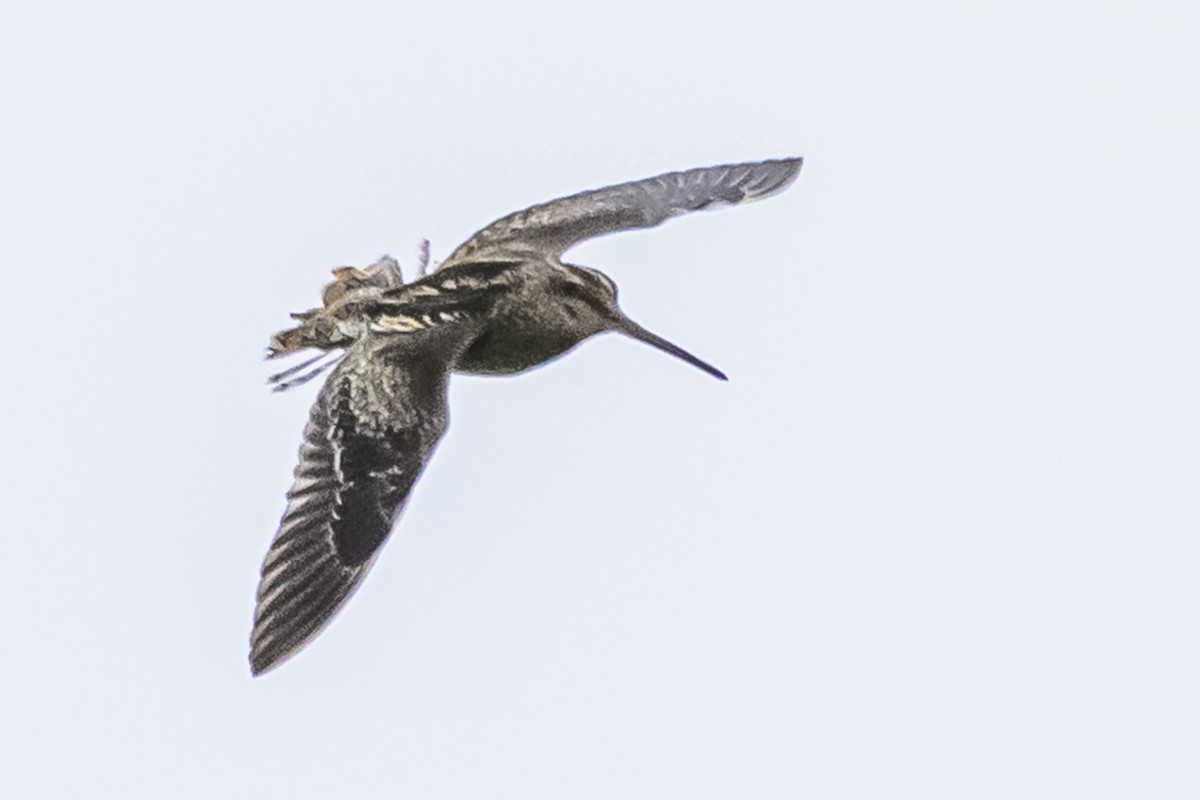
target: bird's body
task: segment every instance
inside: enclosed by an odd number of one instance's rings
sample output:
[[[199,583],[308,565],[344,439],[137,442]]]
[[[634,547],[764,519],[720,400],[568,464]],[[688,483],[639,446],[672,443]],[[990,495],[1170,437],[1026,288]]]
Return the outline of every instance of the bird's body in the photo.
[[[340,268],[323,294],[324,307],[296,315],[301,324],[272,338],[269,356],[276,357],[307,348],[341,352],[312,409],[285,514],[263,565],[251,646],[251,667],[257,674],[275,665],[313,638],[356,588],[378,554],[418,477],[446,427],[446,391],[450,373],[513,374],[544,364],[597,333],[613,329],[656,346],[724,380],[721,372],[628,319],[616,305],[616,285],[599,271],[561,262],[565,250],[584,239],[619,230],[653,226],[681,213],[768,196],[787,187],[800,170],[799,158],[690,170],[562,198],[504,217],[475,234],[432,273],[405,285],[395,262],[387,257],[366,270]],[[311,361],[272,377],[280,389],[311,379],[325,367],[291,378]]]
[[[545,298],[558,296],[564,286],[583,281],[580,268],[540,261],[527,261],[504,266],[494,280],[501,285],[493,303],[484,316],[485,323],[480,334],[458,360],[455,367],[457,371],[480,374],[516,374],[540,365],[562,354],[602,329],[598,321],[590,325],[569,313],[569,307],[561,302],[546,302]],[[465,268],[450,268],[451,273]],[[464,271],[473,272],[474,268],[468,267]]]

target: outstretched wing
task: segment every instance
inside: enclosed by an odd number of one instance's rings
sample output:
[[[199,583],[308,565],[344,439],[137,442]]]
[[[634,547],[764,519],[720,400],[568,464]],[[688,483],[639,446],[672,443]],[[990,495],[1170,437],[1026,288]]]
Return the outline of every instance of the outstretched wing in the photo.
[[[352,346],[323,386],[311,412],[285,513],[263,564],[249,658],[254,675],[273,667],[315,637],[359,585],[383,545],[412,488],[445,429],[447,420],[446,393],[449,365],[433,337],[444,337],[445,333],[428,331],[411,336],[368,339]]]
[[[615,232],[657,226],[672,217],[690,212],[736,204],[769,196],[787,187],[798,175],[803,159],[793,158],[708,167],[669,173],[642,180],[584,192],[531,207],[499,219],[476,233],[453,252],[442,267],[483,256],[536,253],[557,258],[572,246],[586,239]]]

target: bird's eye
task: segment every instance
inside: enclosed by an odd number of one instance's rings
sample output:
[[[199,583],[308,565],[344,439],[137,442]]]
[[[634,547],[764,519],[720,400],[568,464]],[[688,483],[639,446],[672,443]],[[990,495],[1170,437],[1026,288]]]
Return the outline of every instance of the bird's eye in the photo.
[[[562,293],[567,296],[574,297],[580,296],[582,292],[582,287],[573,283],[565,283],[562,289]]]

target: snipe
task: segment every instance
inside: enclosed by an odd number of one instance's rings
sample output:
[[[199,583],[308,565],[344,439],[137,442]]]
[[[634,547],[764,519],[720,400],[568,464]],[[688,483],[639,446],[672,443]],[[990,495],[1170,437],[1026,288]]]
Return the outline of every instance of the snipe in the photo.
[[[291,388],[333,367],[311,411],[285,513],[263,564],[250,651],[253,674],[272,668],[312,639],[341,607],[369,570],[446,426],[446,390],[450,372],[514,374],[545,363],[597,333],[614,330],[655,346],[723,380],[721,371],[631,321],[618,307],[614,281],[596,270],[561,262],[565,250],[586,239],[619,231],[657,226],[673,216],[760,199],[785,189],[797,177],[802,160],[795,158],[687,170],[573,195],[510,214],[475,233],[430,274],[405,285],[396,262],[388,257],[367,269],[340,268],[322,294],[323,307],[294,315],[300,324],[273,337],[268,357],[277,357],[308,348],[342,353],[304,373],[324,354],[271,377],[277,389]]]

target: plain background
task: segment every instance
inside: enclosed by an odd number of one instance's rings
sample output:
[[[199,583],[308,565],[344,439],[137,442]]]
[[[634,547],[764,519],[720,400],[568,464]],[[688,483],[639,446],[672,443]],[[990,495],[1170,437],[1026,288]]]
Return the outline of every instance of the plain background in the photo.
[[[5,336],[2,722],[5,797],[820,798],[1192,798],[1200,796],[1200,521],[1198,123],[1200,13],[1193,2],[609,3],[5,3],[0,35],[0,210]],[[590,242],[570,255],[614,276],[630,315],[729,372],[728,385],[619,336],[597,338],[560,361],[518,378],[455,378],[451,428],[373,574],[336,622],[304,653],[263,679],[251,680],[245,658],[258,568],[281,511],[313,385],[282,396],[267,392],[262,348],[291,312],[313,306],[330,268],[392,253],[411,269],[421,235],[441,258],[476,228],[508,211],[564,194],[680,168],[788,155],[806,156],[805,172],[788,192],[759,204],[676,220],[659,229]]]

